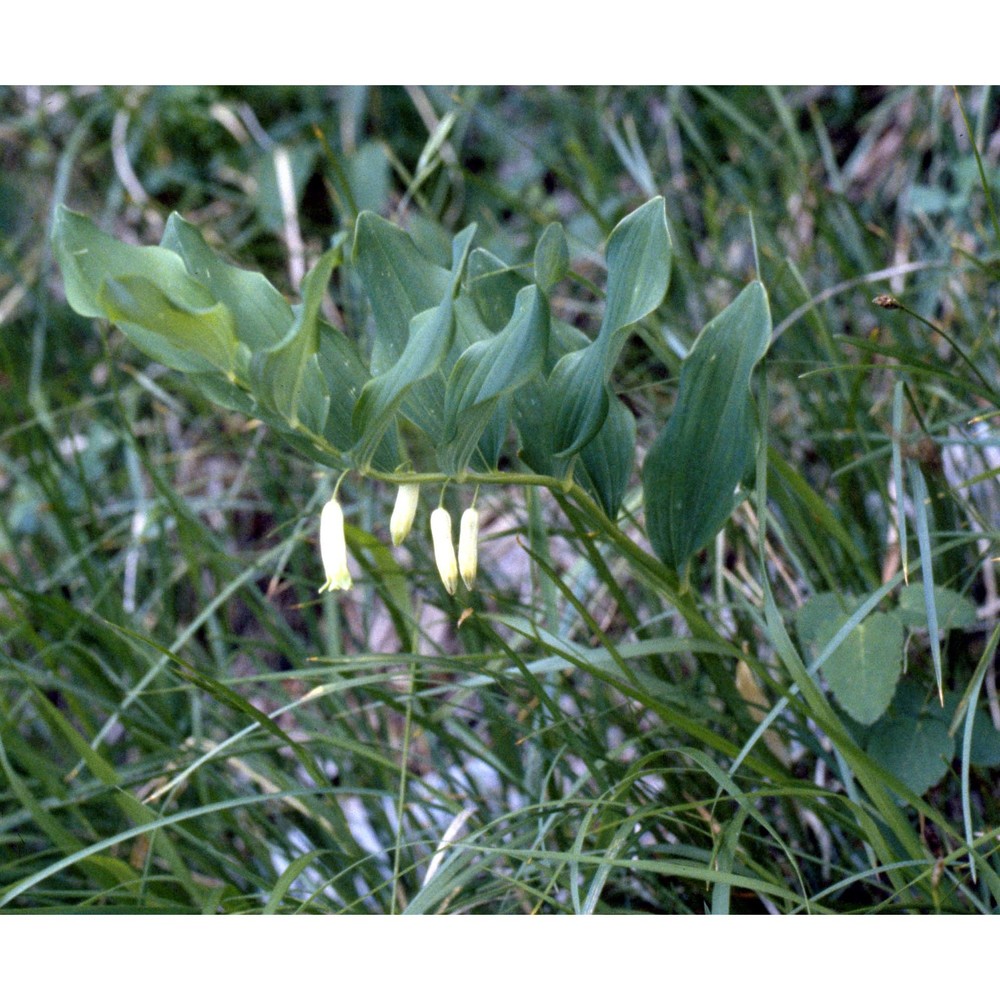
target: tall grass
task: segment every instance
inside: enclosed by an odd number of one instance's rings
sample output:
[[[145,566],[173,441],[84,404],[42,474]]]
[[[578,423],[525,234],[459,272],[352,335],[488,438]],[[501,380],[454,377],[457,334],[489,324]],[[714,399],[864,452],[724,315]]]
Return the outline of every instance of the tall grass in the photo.
[[[0,408],[0,906],[20,912],[601,913],[994,912],[1000,904],[1000,724],[995,685],[998,366],[995,275],[1000,244],[991,198],[1000,152],[995,101],[989,91],[916,88],[671,88],[661,89],[9,89],[0,95],[4,171],[0,177]],[[438,582],[426,526],[427,498],[404,552],[387,544],[391,485],[349,476],[341,486],[356,584],[350,593],[318,596],[317,516],[333,482],[259,425],[212,409],[183,378],[145,360],[115,330],[75,316],[65,304],[47,240],[51,208],[65,201],[131,242],[156,242],[169,211],[178,210],[228,256],[294,296],[298,275],[364,207],[398,220],[431,255],[470,220],[499,257],[522,263],[547,223],[561,220],[570,237],[572,275],[553,302],[558,314],[593,335],[600,310],[601,244],[621,216],[654,193],[666,196],[675,266],[666,302],[629,340],[615,386],[637,417],[640,455],[671,413],[681,361],[699,329],[758,274],[769,291],[776,334],[757,388],[761,441],[755,474],[725,532],[694,564],[686,591],[648,550],[637,475],[618,521],[611,524],[580,490],[544,489],[513,462],[477,495],[482,524],[478,591],[451,599]],[[933,781],[886,756],[832,694],[823,667],[873,611],[896,609],[907,586],[924,581],[930,623],[907,631],[906,674],[889,715],[915,698],[912,753]],[[367,302],[348,268],[331,285],[330,316],[354,336],[367,337]],[[845,623],[820,646],[807,641],[802,609],[815,594],[835,594]],[[933,585],[966,596],[976,614],[951,628]],[[294,191],[291,207],[274,168],[276,147],[287,151]],[[448,488],[454,511],[472,499],[471,486]],[[447,113],[455,116],[442,142],[427,146]],[[904,309],[879,310],[876,295],[891,294]]]

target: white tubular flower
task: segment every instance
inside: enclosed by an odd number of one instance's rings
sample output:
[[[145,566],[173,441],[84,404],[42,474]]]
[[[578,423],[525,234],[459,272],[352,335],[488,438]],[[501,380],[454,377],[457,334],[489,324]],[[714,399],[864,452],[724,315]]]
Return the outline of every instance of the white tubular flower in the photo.
[[[402,484],[399,489],[390,521],[390,532],[393,545],[399,546],[408,535],[412,527],[419,498],[419,486],[415,484]]]
[[[469,590],[474,588],[477,572],[477,552],[479,521],[479,516],[476,510],[471,507],[465,510],[461,518],[458,548],[458,563],[462,579]]]
[[[322,509],[320,525],[320,549],[326,580],[319,592],[338,590],[349,590],[352,586],[352,581],[347,565],[347,549],[345,536],[343,511],[336,499],[330,499]]]
[[[455,551],[452,539],[452,527],[450,514],[442,507],[438,507],[431,514],[430,523],[435,559],[438,570],[443,584],[448,593],[453,595],[457,589],[458,571]]]

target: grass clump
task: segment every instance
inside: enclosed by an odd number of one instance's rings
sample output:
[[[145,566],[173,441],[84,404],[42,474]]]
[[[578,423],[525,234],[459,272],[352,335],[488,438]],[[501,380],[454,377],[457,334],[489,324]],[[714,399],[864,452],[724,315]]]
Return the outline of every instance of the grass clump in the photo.
[[[988,90],[911,88],[311,89],[307,88],[6,89],[0,96],[4,167],[0,180],[0,407],[0,906],[16,912],[619,913],[995,912],[1000,902],[1000,714],[996,696],[999,352],[996,345],[996,104]],[[52,227],[64,203],[128,246],[159,244],[177,211],[223,259],[265,276],[283,301],[308,303],[314,264],[335,248],[311,313],[320,342],[340,331],[360,359],[371,411],[398,421],[400,454],[373,433],[363,463],[340,462],[354,399],[330,398],[349,420],[299,428],[272,377],[268,412],[213,406],[205,377],[149,359],[117,326],[70,309]],[[393,238],[378,219],[407,232],[428,283],[452,274],[457,323],[475,323],[533,358],[542,385],[569,352],[614,339],[607,404],[618,429],[601,462],[566,464],[524,430],[541,405],[523,371],[491,395],[502,351],[446,398],[497,407],[494,461],[482,464],[486,418],[453,469],[408,403],[388,414],[387,364],[367,367],[386,330],[357,241]],[[730,483],[732,513],[676,565],[646,534],[652,493],[640,472],[682,395],[699,333],[753,282],[769,311],[766,355],[746,363],[748,449]],[[613,305],[615,226],[659,197],[669,230],[669,283],[629,320],[627,336],[601,324]],[[453,516],[478,511],[476,588],[441,586],[428,524],[440,500]],[[320,594],[319,512],[335,490],[344,515],[352,588]],[[413,529],[399,547],[389,545],[389,519],[400,481],[422,486]],[[512,303],[530,281],[545,301],[549,355],[535,357],[526,295],[522,328]],[[711,477],[711,442],[662,474]],[[450,435],[485,415],[471,407],[451,413]],[[460,234],[476,224],[465,272],[455,263]]]

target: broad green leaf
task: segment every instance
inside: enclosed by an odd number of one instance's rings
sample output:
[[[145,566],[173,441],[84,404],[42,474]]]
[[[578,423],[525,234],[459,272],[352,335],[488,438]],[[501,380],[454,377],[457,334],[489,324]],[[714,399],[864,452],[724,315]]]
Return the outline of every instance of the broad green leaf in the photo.
[[[609,518],[616,519],[627,487],[633,464],[636,438],[636,422],[629,408],[616,397],[612,395],[607,419],[599,432],[580,452],[579,461],[574,468],[574,475],[578,482],[596,498]]]
[[[977,709],[974,718],[970,759],[972,764],[979,767],[995,767],[1000,766],[1000,731],[994,726],[991,716],[982,709]]]
[[[594,437],[606,419],[609,405],[609,391],[606,384],[606,342],[595,341],[583,349],[566,355],[558,362],[549,378],[545,398],[545,422],[551,428],[553,457],[567,458],[576,453]]]
[[[623,331],[654,311],[664,299],[669,282],[672,251],[666,216],[664,199],[658,195],[631,213],[616,226],[609,240],[607,251],[608,278],[605,310],[600,335],[617,341],[618,350],[624,340]]]
[[[448,449],[454,472],[464,468],[495,411],[500,397],[512,393],[541,371],[548,343],[549,317],[547,302],[536,286],[530,285],[518,292],[513,315],[504,330],[488,339],[476,341],[463,352],[453,368],[446,387],[444,415],[444,444]]]
[[[379,443],[393,421],[404,397],[411,388],[435,373],[442,383],[440,408],[435,410],[436,401],[423,401],[424,407],[415,417],[417,423],[430,435],[443,424],[443,380],[438,369],[446,357],[451,346],[455,328],[454,305],[475,227],[470,226],[455,237],[453,245],[453,267],[450,285],[440,303],[415,315],[410,322],[409,336],[402,354],[388,371],[370,380],[364,387],[353,412],[352,425],[358,440],[354,450],[356,459],[362,467],[369,463]]]
[[[547,296],[552,287],[564,278],[569,268],[569,255],[565,233],[560,223],[554,222],[546,227],[536,246],[534,258],[535,282]]]
[[[324,434],[327,441],[344,454],[352,449],[356,441],[352,427],[352,415],[362,388],[371,377],[355,345],[343,332],[320,320],[317,360],[329,393],[329,409]],[[372,464],[377,470],[392,471],[401,463],[395,435],[386,433],[373,455]]]
[[[392,224],[370,213],[362,212],[357,221],[354,245],[354,260],[371,304],[375,325],[375,336],[371,356],[371,373],[377,377],[386,374],[398,363],[409,341],[411,323],[418,314],[435,308],[446,298],[454,298],[457,280],[453,274],[429,260],[417,247],[410,236]],[[443,438],[444,374],[432,368],[429,375],[410,384],[396,410],[420,428],[437,444]],[[447,345],[438,365],[449,357]],[[468,230],[455,239],[464,243]]]
[[[453,281],[449,272],[426,259],[418,250],[409,236],[393,224],[370,212],[362,212],[357,219],[354,242],[353,257],[370,301],[376,329],[371,366],[372,373],[377,376],[392,367],[401,356],[408,342],[411,321],[417,314],[436,307],[449,292]]]
[[[470,294],[483,321],[491,331],[497,332],[507,324],[513,312],[516,295],[528,282],[502,260],[483,248],[477,248],[470,253],[468,268],[468,285]]]
[[[846,620],[845,605],[852,602],[845,602],[835,593],[826,592],[813,595],[797,611],[795,616],[796,630],[801,646],[806,647],[814,645],[829,622],[835,619]]]
[[[506,443],[511,421],[511,397],[505,396],[497,400],[497,405],[482,434],[470,459],[471,466],[480,471],[496,471],[503,448]]]
[[[156,284],[166,293],[184,295],[192,280],[179,256],[171,251],[155,247],[138,247],[123,243],[100,230],[90,219],[63,206],[56,209],[52,240],[54,253],[61,270],[67,299],[72,309],[81,315],[92,318],[105,317],[104,310],[97,298],[106,279],[130,275],[143,276]]]
[[[138,348],[169,367],[189,373],[232,372],[237,361],[237,346],[232,317],[206,287],[189,274],[180,255],[160,247],[134,247],[105,234],[86,217],[60,206],[57,210],[53,233],[53,249],[61,270],[69,305],[82,316],[105,318],[117,323]]]
[[[513,315],[505,329],[487,340],[481,340],[468,347],[459,358],[448,380],[445,413],[446,435],[454,435],[459,420],[469,408],[479,406],[517,388],[541,370],[548,344],[549,318],[547,304],[535,285],[530,285],[518,292]]]
[[[962,594],[943,586],[935,586],[933,591],[940,631],[969,628],[977,624],[976,609],[972,602]],[[927,619],[926,602],[923,583],[916,583],[904,588],[899,595],[899,613],[902,621],[907,627],[917,629],[927,629]]]
[[[174,212],[168,219],[160,245],[177,253],[182,259],[189,273],[206,287],[216,299],[226,305],[234,318],[237,338],[254,352],[272,347],[285,337],[293,321],[293,311],[283,296],[262,274],[237,267],[227,262],[209,247],[201,233]]]
[[[608,383],[630,327],[655,310],[662,301],[668,286],[671,262],[671,247],[663,198],[657,196],[621,221],[610,236],[607,249],[608,279],[605,310],[599,335],[590,345],[561,358],[548,380],[547,419],[553,430],[553,447],[556,456],[567,457],[579,451],[597,434],[607,415],[609,404]]]
[[[917,795],[922,795],[941,780],[947,772],[955,751],[955,741],[948,733],[948,727],[943,721],[928,716],[916,717],[906,715],[880,721],[869,737],[866,750],[870,756],[903,782]]]
[[[908,786],[916,795],[921,795],[943,778],[956,752],[957,740],[948,734],[948,719],[957,707],[958,698],[950,693],[945,695],[946,705],[942,706],[926,687],[908,679],[901,683],[886,714],[869,730],[865,746],[867,753]]]
[[[871,725],[883,715],[893,698],[902,667],[904,631],[897,615],[874,612],[853,630],[822,666],[822,673],[839,704],[852,718],[863,725]],[[848,619],[848,615],[842,614],[820,625],[815,640],[819,647],[825,646]]]
[[[668,422],[648,452],[643,471],[647,534],[658,557],[685,578],[690,557],[710,542],[728,519],[736,502],[736,490],[754,459],[755,433],[750,381],[753,368],[766,352],[771,333],[771,320],[766,291],[760,282],[753,282],[718,316],[703,329],[682,365],[678,398]]]
[[[550,475],[553,471],[551,440],[551,429],[545,420],[546,378],[559,358],[568,350],[578,348],[587,339],[572,328],[550,317],[550,329],[542,371],[531,378],[511,398],[502,400],[479,444],[474,460],[481,457],[485,468],[494,468],[506,436],[506,425],[512,415],[521,440],[520,458],[536,472]],[[527,285],[526,279],[495,255],[478,247],[470,254],[468,270],[468,288],[478,314],[488,329],[494,332],[500,331],[510,321],[518,292]]]
[[[367,142],[359,145],[354,153],[347,161],[347,172],[355,205],[358,211],[379,211],[385,206],[390,190],[391,176],[390,165],[382,146],[375,142]]]
[[[529,467],[542,474],[563,476],[570,459],[554,457],[553,429],[547,418],[546,405],[549,390],[547,376],[566,352],[576,350],[587,340],[582,333],[568,324],[553,318],[550,325],[549,349],[544,364],[544,374],[537,376],[524,385],[513,397],[514,418],[521,444],[520,456]]]
[[[224,305],[214,301],[210,293],[194,280],[187,289],[173,289],[169,295],[147,277],[126,275],[121,277],[109,277],[103,283],[98,295],[98,301],[107,319],[117,325],[147,355],[181,372],[222,372],[234,378],[238,348],[232,316]]]
[[[550,317],[550,329],[542,370],[522,385],[510,398],[511,409],[520,440],[520,457],[530,468],[542,474],[562,475],[568,461],[553,458],[553,432],[546,416],[546,401],[548,397],[547,377],[564,354],[578,350],[588,343],[585,336],[567,323]],[[519,273],[489,251],[478,248],[469,255],[468,286],[478,314],[490,330],[499,331],[509,322],[518,293],[528,283]],[[492,434],[488,431],[480,442],[479,452],[485,455],[501,434],[501,430],[494,426]],[[585,470],[576,478],[599,499]],[[588,461],[597,461],[595,453]],[[491,426],[498,418],[495,413]]]
[[[224,377],[214,373],[192,373],[189,377],[192,384],[212,403],[222,408],[233,410],[254,418],[262,418],[264,415],[256,400],[248,393],[238,386]]]
[[[303,425],[316,434],[323,434],[330,403],[330,393],[317,360],[320,332],[320,307],[333,270],[342,260],[342,249],[339,244],[323,254],[302,281],[302,302],[293,308],[294,319],[285,336],[270,348],[255,354],[251,367],[254,387],[258,398],[284,418],[293,431]]]

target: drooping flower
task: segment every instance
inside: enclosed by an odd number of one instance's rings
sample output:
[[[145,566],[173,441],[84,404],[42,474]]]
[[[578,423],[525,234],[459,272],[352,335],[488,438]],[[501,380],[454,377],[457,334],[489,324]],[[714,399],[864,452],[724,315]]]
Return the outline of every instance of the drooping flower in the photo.
[[[320,524],[320,551],[326,580],[319,592],[335,590],[349,590],[352,586],[352,581],[347,565],[347,550],[342,507],[336,499],[330,499],[322,509]]]
[[[455,551],[452,539],[452,526],[450,514],[442,507],[438,507],[431,514],[430,523],[435,559],[438,570],[443,584],[448,593],[453,595],[457,589],[458,571]]]
[[[413,524],[419,497],[419,486],[415,484],[402,484],[399,489],[390,521],[390,531],[392,543],[397,546],[401,544],[409,534]]]
[[[460,530],[458,548],[458,563],[462,579],[470,590],[474,588],[477,572],[477,554],[479,519],[478,512],[471,506],[463,512],[460,523]]]

